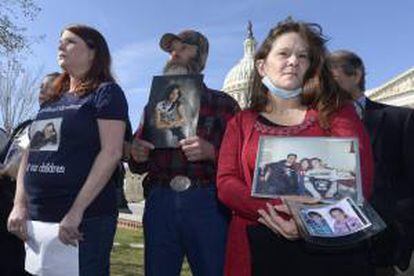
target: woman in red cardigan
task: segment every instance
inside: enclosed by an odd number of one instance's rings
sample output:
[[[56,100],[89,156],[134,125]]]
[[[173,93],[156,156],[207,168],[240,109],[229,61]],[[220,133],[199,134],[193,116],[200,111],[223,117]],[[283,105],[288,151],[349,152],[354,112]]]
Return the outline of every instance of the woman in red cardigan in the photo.
[[[360,247],[336,252],[323,251],[305,246],[296,226],[281,198],[273,199],[262,199],[250,197],[252,177],[256,162],[256,155],[259,137],[263,135],[288,136],[325,136],[358,137],[364,198],[369,197],[371,187],[373,164],[369,139],[348,95],[336,86],[325,64],[326,48],[320,25],[294,21],[288,18],[271,30],[255,56],[255,67],[250,108],[241,112],[232,119],[228,125],[221,148],[218,166],[218,198],[232,210],[232,217],[227,244],[225,274],[230,276],[271,275],[362,275],[366,276],[373,275],[373,268],[367,261],[366,249]],[[306,201],[310,199],[299,196],[298,200]]]

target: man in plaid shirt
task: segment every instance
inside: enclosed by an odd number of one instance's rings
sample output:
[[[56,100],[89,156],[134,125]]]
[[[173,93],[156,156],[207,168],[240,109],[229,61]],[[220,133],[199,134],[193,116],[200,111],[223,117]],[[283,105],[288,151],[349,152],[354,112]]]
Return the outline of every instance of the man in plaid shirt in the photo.
[[[145,241],[145,275],[180,275],[184,255],[188,259],[193,275],[223,275],[224,258],[228,219],[225,208],[218,202],[215,183],[217,158],[221,142],[227,123],[239,109],[237,102],[229,96],[221,92],[209,89],[203,83],[203,90],[201,94],[199,116],[196,136],[180,140],[178,149],[154,149],[153,145],[147,141],[146,133],[147,123],[144,119],[137,131],[131,150],[132,158],[129,163],[132,172],[141,173],[148,172],[144,186],[147,195],[143,221]],[[160,47],[171,55],[164,69],[164,74],[200,74],[204,68],[208,54],[208,41],[201,33],[191,30],[186,30],[177,35],[169,33],[163,35],[160,41]]]

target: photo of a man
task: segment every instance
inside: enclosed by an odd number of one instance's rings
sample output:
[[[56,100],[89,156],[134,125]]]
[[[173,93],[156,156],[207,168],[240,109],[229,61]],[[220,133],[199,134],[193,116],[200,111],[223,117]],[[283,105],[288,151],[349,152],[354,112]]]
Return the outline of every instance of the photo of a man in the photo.
[[[257,187],[257,193],[274,194],[283,195],[296,194],[298,190],[298,175],[297,170],[299,165],[296,163],[297,155],[293,153],[289,153],[285,159],[280,161],[266,164],[263,169],[262,169]]]

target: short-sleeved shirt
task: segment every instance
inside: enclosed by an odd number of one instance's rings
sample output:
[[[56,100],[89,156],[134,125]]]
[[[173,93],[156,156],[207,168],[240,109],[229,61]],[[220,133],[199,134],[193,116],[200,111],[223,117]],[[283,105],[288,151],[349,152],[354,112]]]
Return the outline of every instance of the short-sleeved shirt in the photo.
[[[96,90],[84,96],[80,97],[72,93],[65,93],[56,101],[48,103],[42,106],[30,128],[31,142],[24,182],[28,200],[29,219],[53,222],[59,222],[69,210],[89,174],[96,157],[101,149],[99,132],[97,119],[128,121],[128,108],[124,93],[116,83],[103,83]],[[97,216],[116,212],[116,203],[115,182],[112,177],[104,188],[85,211],[84,217]]]

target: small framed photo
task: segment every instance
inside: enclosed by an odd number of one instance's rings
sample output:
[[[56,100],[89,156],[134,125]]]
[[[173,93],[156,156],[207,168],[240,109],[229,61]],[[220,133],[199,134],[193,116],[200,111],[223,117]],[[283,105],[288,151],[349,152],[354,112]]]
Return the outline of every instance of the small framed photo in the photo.
[[[254,174],[251,195],[255,197],[275,198],[286,195],[300,195],[335,201],[349,196],[358,203],[363,202],[358,146],[358,140],[354,138],[308,137],[287,137],[263,136],[260,137]]]
[[[156,76],[153,78],[149,101],[147,106],[146,119],[148,126],[146,134],[150,142],[152,142],[156,148],[176,148],[179,146],[178,142],[183,139],[196,135],[196,130],[200,105],[200,98],[203,80],[203,75],[167,75],[165,76]]]
[[[345,236],[359,232],[371,226],[372,224],[359,207],[349,198],[345,198],[337,202],[319,207],[312,207],[311,205],[299,208],[299,216],[304,227],[310,236],[332,238]]]

